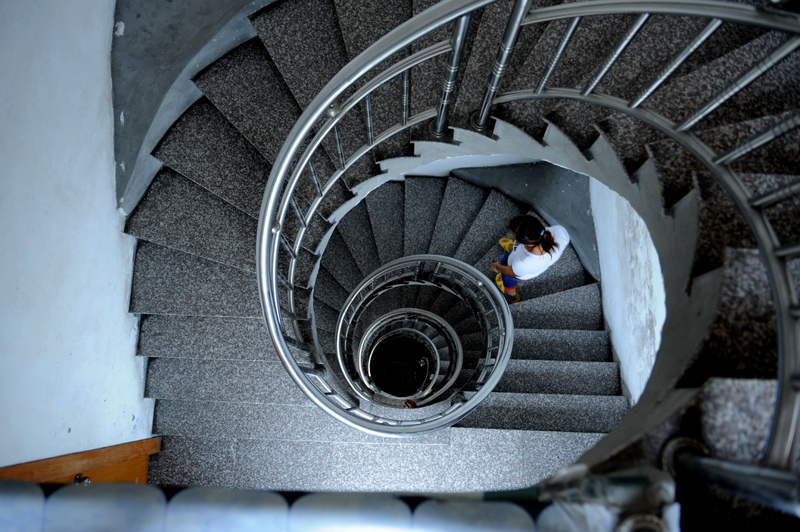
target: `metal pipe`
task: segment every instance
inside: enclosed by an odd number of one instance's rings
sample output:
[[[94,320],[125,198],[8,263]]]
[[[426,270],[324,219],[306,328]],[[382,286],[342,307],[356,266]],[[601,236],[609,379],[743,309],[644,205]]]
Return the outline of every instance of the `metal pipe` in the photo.
[[[478,130],[485,129],[490,114],[493,101],[501,82],[517,40],[523,19],[530,9],[532,0],[516,0],[514,7],[508,21],[502,41],[500,45],[488,83],[484,98],[476,118],[473,123],[473,127]]]
[[[739,146],[718,157],[714,162],[718,164],[729,164],[750,152],[772,141],[786,133],[800,126],[800,112],[777,124],[768,130],[753,136]]]
[[[410,80],[409,71],[407,70],[403,72],[402,81],[401,113],[401,122],[404,127],[407,124],[409,113]]]
[[[750,200],[751,206],[758,209],[763,209],[800,193],[800,181],[795,182],[771,192],[757,197]]]
[[[686,131],[729,99],[743,89],[784,58],[800,46],[800,37],[793,37],[760,61],[757,65],[731,84],[710,101],[677,126],[677,131]]]
[[[323,195],[322,188],[317,171],[313,162],[309,160],[308,167],[310,171],[313,183],[317,192],[318,197],[321,197]]]
[[[663,69],[653,82],[638,95],[633,101],[629,107],[636,108],[642,103],[695,51],[721,26],[723,20],[717,19],[713,19],[709,23],[673,60],[667,67]]]
[[[582,92],[583,96],[592,92],[596,86],[604,77],[628,45],[642,27],[649,17],[649,13],[642,13],[629,29],[608,57],[593,79]]]
[[[457,75],[466,40],[466,35],[471,17],[471,13],[459,18],[456,24],[451,41],[452,47],[447,60],[445,76],[433,131],[434,135],[439,136],[443,136],[446,124],[448,108],[450,103],[450,98],[455,88]]]
[[[373,145],[373,121],[372,114],[371,97],[371,93],[366,95],[365,102],[365,109],[367,132],[367,137],[368,145],[371,146]]]
[[[537,87],[535,94],[540,94],[554,71],[559,61],[570,41],[581,19],[581,16],[574,18],[571,22],[549,64],[548,69]]]

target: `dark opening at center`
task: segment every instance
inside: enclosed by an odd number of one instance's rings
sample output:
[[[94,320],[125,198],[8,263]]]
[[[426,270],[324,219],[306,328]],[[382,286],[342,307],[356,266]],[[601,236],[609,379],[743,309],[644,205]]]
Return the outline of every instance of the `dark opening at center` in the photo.
[[[370,360],[369,370],[374,384],[383,391],[388,394],[399,397],[408,397],[419,391],[426,383],[431,370],[432,360],[431,354],[423,343],[416,339],[404,336],[396,336],[381,343],[377,346]]]

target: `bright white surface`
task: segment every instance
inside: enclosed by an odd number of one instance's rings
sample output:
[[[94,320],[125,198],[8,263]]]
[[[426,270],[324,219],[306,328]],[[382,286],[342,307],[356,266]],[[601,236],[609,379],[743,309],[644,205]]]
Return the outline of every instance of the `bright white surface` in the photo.
[[[4,429],[0,444],[0,467],[149,437],[152,425],[152,401],[142,399],[144,365],[135,359],[136,321],[127,312],[134,241],[121,233],[124,221],[115,206],[110,58],[114,8],[114,0],[78,1],[28,1],[0,2],[0,125],[0,224],[3,228],[0,266],[0,423]]]
[[[633,405],[638,401],[650,376],[661,340],[661,334],[666,317],[666,299],[663,280],[658,255],[645,223],[626,200],[595,179],[590,179],[591,203],[595,224],[602,277],[601,286],[604,317],[611,332],[611,339],[616,358],[620,363],[621,378]]]

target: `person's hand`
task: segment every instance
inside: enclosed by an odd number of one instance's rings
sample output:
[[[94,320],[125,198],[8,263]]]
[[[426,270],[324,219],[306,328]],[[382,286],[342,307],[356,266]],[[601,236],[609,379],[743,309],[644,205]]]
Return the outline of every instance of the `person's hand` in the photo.
[[[496,265],[500,262],[496,259],[491,263],[491,268],[493,272],[497,273]]]

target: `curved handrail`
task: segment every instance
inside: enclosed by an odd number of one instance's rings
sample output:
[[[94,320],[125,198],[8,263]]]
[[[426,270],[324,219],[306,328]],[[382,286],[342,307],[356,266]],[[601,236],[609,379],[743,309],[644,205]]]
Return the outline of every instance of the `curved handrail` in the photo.
[[[650,2],[607,0],[591,0],[532,10],[523,21],[523,25],[567,19],[578,20],[582,17],[615,14],[666,14],[701,17],[772,29],[794,35],[776,51],[773,57],[757,66],[694,115],[700,117],[677,123],[658,113],[639,106],[644,97],[632,100],[570,88],[553,87],[513,91],[498,95],[491,103],[498,105],[518,100],[550,98],[569,99],[603,106],[629,115],[657,129],[681,145],[703,164],[730,195],[752,230],[767,269],[777,316],[779,345],[778,392],[776,411],[764,460],[767,465],[789,469],[800,450],[800,391],[794,383],[800,373],[800,321],[798,301],[784,257],[796,255],[796,250],[780,243],[765,214],[760,208],[759,198],[750,194],[730,165],[743,155],[772,141],[800,125],[800,118],[796,115],[724,153],[718,154],[688,130],[712,110],[723,104],[728,97],[757,78],[773,65],[800,46],[800,16],[791,13],[705,0],[666,0]],[[709,34],[720,24],[715,23]],[[694,49],[684,54],[688,56]]]

